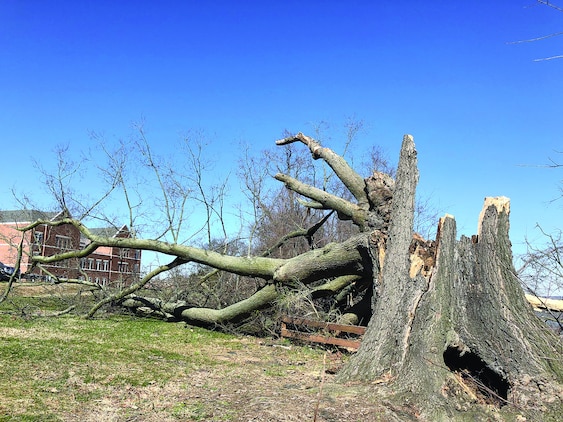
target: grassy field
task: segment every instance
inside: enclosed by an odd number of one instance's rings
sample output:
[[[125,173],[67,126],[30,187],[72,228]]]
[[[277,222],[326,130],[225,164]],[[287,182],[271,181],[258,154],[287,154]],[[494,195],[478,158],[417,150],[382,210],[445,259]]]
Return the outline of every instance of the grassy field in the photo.
[[[319,385],[318,379],[322,372],[323,352],[301,347],[284,348],[274,343],[265,343],[253,338],[240,338],[195,328],[187,328],[182,324],[169,324],[154,320],[143,320],[124,317],[114,317],[97,320],[80,320],[75,317],[46,318],[26,320],[11,316],[0,316],[0,349],[2,353],[0,363],[0,420],[240,420],[249,405],[264,406],[264,411],[277,406],[261,387],[293,389],[296,396],[300,396],[306,391],[310,401]],[[257,389],[249,394],[252,384]]]
[[[230,335],[189,326],[183,323],[171,323],[122,315],[104,315],[92,320],[85,320],[77,316],[45,317],[51,313],[63,309],[78,297],[84,302],[92,301],[75,289],[67,290],[60,286],[19,285],[10,300],[0,305],[0,421],[290,421],[416,421],[416,409],[407,403],[391,400],[381,385],[342,385],[334,382],[334,373],[348,357],[343,354],[305,346],[294,345],[282,340]],[[526,420],[559,420],[556,414],[537,414],[522,411]],[[494,420],[518,420],[496,412]]]
[[[381,405],[367,400],[361,391],[351,388],[333,387],[331,369],[341,364],[342,355],[308,347],[296,346],[280,340],[239,337],[188,326],[183,323],[166,323],[156,320],[114,315],[87,321],[76,316],[37,317],[67,306],[68,295],[46,295],[44,286],[18,286],[19,291],[10,302],[0,305],[0,421],[313,421],[316,415],[318,421],[352,421],[381,420],[386,411]]]

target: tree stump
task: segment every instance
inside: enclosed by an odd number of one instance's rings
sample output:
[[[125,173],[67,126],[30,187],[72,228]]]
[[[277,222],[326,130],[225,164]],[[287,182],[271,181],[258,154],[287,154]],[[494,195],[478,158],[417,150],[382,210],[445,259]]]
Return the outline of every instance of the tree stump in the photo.
[[[387,385],[397,394],[412,402],[413,394],[421,412],[431,420],[447,420],[463,409],[475,409],[471,405],[478,403],[499,409],[507,405],[532,408],[563,399],[561,384],[563,380],[562,343],[534,314],[526,299],[513,268],[511,246],[509,238],[509,200],[503,197],[486,199],[479,221],[478,234],[470,238],[463,236],[457,241],[455,218],[448,215],[440,219],[436,240],[435,264],[429,271],[412,270],[416,263],[415,256],[408,253],[412,240],[412,219],[414,191],[418,177],[416,170],[416,153],[413,140],[406,137],[403,144],[393,201],[391,223],[383,263],[374,269],[375,302],[373,315],[359,350],[342,370],[338,378],[341,382],[364,381]]]

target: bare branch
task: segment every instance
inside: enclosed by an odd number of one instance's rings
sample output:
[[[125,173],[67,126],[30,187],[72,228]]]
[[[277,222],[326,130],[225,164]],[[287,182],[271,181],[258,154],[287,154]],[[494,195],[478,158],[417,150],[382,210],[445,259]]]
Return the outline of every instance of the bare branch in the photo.
[[[542,40],[561,35],[563,35],[563,31],[546,35],[529,39],[520,40],[516,41],[508,42],[509,45],[516,44],[532,42],[534,42]]]
[[[14,271],[10,277],[8,281],[8,285],[3,293],[0,297],[0,303],[4,302],[7,298],[13,286],[13,284],[16,280],[17,274],[19,273],[19,269],[21,261],[23,251],[23,247],[25,240],[25,235],[22,235],[18,248],[18,252]]]
[[[546,35],[538,37],[527,39],[516,41],[506,43],[509,44],[518,44],[523,43],[534,42],[544,40],[556,36],[563,35],[563,32],[557,32]],[[537,3],[550,7],[558,11],[563,12],[563,8],[555,5],[547,0],[537,0]],[[563,55],[556,55],[548,57],[536,59],[532,60],[535,62],[546,61],[563,58]]]
[[[321,204],[324,209],[331,209],[336,211],[341,219],[352,219],[358,226],[363,227],[365,222],[365,210],[359,206],[327,192],[301,182],[287,175],[278,173],[275,177],[277,180],[281,181],[291,190],[311,199],[315,202]],[[316,204],[312,207],[320,208]]]
[[[92,242],[82,250],[71,251],[49,256],[36,255],[31,258],[35,263],[49,263],[86,256],[96,247],[105,246],[124,248],[149,250],[175,256],[184,263],[193,262],[206,265],[235,274],[251,276],[285,283],[297,279],[305,283],[325,277],[348,274],[355,274],[363,268],[361,248],[365,246],[365,236],[352,238],[341,244],[330,244],[321,249],[317,249],[289,259],[281,259],[262,257],[243,257],[226,255],[209,250],[183,245],[175,244],[154,240],[129,238],[107,237],[95,235],[79,221],[67,218],[55,221],[39,221],[27,227],[33,227],[38,224],[45,224],[53,226],[70,224],[74,226]]]
[[[547,0],[537,0],[538,3],[544,5],[548,6],[558,11],[563,12],[563,8],[560,7],[554,4]]]
[[[319,142],[307,136],[302,133],[298,133],[297,135],[289,137],[276,141],[276,145],[285,145],[297,142],[301,142],[309,148],[312,154],[314,159],[322,158],[332,169],[338,177],[352,194],[358,202],[358,206],[367,210],[369,206],[367,196],[365,190],[365,183],[363,178],[353,170],[343,158],[328,148],[322,147]]]
[[[87,318],[91,318],[105,304],[120,300],[144,287],[148,282],[161,273],[169,270],[185,263],[184,260],[176,258],[171,263],[157,267],[157,268],[146,275],[138,282],[133,284],[127,288],[107,297],[100,301],[91,308],[86,316]]]
[[[555,55],[557,56],[545,57],[547,58],[534,59],[533,61],[539,62],[540,61],[545,61],[550,60],[563,58],[563,55]]]
[[[127,298],[121,305],[131,308],[136,308],[148,306],[165,314],[169,314],[183,308],[179,317],[188,322],[194,324],[211,326],[235,319],[268,305],[278,298],[279,294],[274,284],[268,284],[248,298],[221,309],[216,309],[181,306],[177,303],[167,304],[158,299],[137,297]]]

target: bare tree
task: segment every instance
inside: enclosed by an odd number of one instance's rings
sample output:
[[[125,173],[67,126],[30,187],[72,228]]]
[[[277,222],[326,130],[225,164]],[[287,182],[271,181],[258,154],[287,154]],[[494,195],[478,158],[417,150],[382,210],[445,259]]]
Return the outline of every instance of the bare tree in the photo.
[[[563,242],[561,230],[552,234],[544,231],[541,226],[537,225],[538,230],[540,231],[546,241],[545,245],[539,246],[534,245],[527,240],[527,252],[523,259],[524,261],[518,273],[526,288],[533,294],[545,297],[549,297],[557,294],[563,291]]]
[[[563,283],[563,234],[561,229],[549,233],[540,225],[536,223],[536,228],[542,236],[533,242],[526,238],[527,251],[520,258],[521,265],[518,271],[519,278],[530,300],[538,310],[542,318],[550,325],[560,332],[563,332]],[[543,167],[558,169],[562,167],[558,161],[551,159],[549,163]],[[553,202],[560,200],[563,196],[563,183],[559,183],[560,194]]]

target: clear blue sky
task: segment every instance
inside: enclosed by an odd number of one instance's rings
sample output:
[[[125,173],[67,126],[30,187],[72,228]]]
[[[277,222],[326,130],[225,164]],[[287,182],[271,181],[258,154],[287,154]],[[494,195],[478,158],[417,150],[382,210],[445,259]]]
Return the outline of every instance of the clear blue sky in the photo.
[[[535,237],[534,225],[539,222],[549,230],[563,226],[561,201],[549,204],[557,195],[561,172],[535,166],[547,163],[550,157],[563,161],[563,130],[563,60],[533,61],[537,58],[563,54],[563,35],[537,42],[512,45],[507,43],[563,31],[563,13],[529,0],[493,1],[166,1],[52,1],[0,0],[0,143],[2,147],[2,208],[12,208],[11,188],[24,185],[33,193],[36,176],[30,158],[49,163],[56,145],[69,144],[78,151],[91,145],[90,131],[102,132],[111,140],[130,135],[131,124],[144,118],[150,140],[164,149],[177,141],[180,133],[196,128],[208,132],[221,168],[236,167],[236,145],[242,140],[260,149],[269,147],[286,129],[311,133],[313,124],[324,120],[336,128],[350,115],[365,121],[367,127],[356,145],[356,155],[378,143],[395,159],[404,133],[413,134],[419,153],[420,191],[433,200],[440,210],[455,215],[460,234],[474,235],[484,196],[504,195],[512,198],[512,240],[518,252],[525,235]]]

